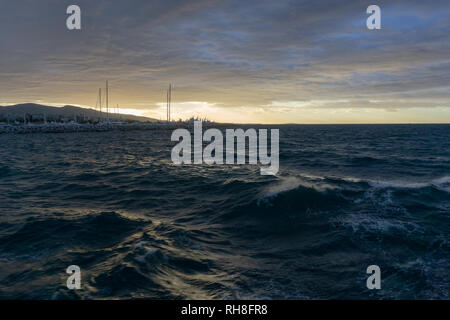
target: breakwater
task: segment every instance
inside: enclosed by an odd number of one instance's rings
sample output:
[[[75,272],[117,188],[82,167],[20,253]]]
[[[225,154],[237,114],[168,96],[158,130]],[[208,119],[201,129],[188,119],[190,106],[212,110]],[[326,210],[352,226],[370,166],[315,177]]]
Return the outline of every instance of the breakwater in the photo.
[[[189,122],[170,122],[172,123],[163,122],[141,123],[143,122],[123,123],[103,122],[98,124],[86,123],[58,123],[36,124],[14,124],[0,125],[0,134],[11,133],[17,134],[40,133],[56,133],[79,132],[112,131],[117,130],[121,131],[140,130],[169,130],[179,128],[188,128],[193,125]]]

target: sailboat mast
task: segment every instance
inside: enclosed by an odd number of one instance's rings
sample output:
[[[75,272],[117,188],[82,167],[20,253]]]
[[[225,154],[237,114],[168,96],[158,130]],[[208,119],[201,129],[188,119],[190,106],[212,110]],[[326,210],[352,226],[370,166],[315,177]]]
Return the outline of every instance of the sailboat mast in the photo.
[[[171,120],[171,84],[169,84],[169,123]]]
[[[109,119],[109,97],[108,80],[106,80],[106,102],[107,116],[108,121]]]
[[[99,88],[99,97],[100,113],[100,120],[102,116],[102,97],[101,88]]]

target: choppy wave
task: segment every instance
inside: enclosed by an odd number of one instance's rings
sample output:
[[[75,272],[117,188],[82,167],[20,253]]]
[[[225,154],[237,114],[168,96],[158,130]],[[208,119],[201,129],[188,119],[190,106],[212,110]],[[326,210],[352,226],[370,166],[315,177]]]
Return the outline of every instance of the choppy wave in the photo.
[[[261,176],[256,166],[173,166],[170,161],[170,132],[124,132],[28,135],[26,139],[12,135],[0,137],[4,150],[0,169],[0,298],[37,299],[145,298],[164,299],[231,299],[235,298],[294,299],[316,298],[355,299],[391,298],[448,299],[450,286],[447,274],[450,257],[450,204],[449,127],[431,126],[415,126],[415,132],[422,132],[423,139],[408,138],[409,127],[284,126],[280,132],[280,176]],[[384,288],[375,294],[365,287],[366,267],[372,264],[380,265]],[[64,286],[67,265],[78,264],[82,271],[82,290],[70,291]],[[373,137],[377,137],[377,146],[373,146]]]

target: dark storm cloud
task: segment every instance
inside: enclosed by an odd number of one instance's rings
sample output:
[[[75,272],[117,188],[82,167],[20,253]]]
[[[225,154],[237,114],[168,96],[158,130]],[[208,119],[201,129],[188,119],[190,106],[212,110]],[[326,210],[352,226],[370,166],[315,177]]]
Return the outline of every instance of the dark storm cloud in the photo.
[[[273,101],[306,101],[314,99],[348,99],[346,106],[390,107],[381,103],[360,103],[356,101],[387,100],[395,108],[408,106],[408,101],[415,106],[449,106],[450,50],[450,13],[448,1],[376,1],[382,9],[382,30],[370,31],[365,26],[367,15],[364,11],[373,1],[205,1],[153,1],[149,0],[119,1],[59,1],[55,0],[27,1],[1,1],[0,6],[0,89],[0,100],[23,100],[23,97],[63,100],[69,91],[91,96],[99,82],[107,78],[121,86],[117,94],[129,95],[131,103],[136,106],[145,101],[154,104],[161,100],[160,91],[169,81],[176,82],[179,100],[216,102],[224,106],[267,106]],[[82,31],[68,31],[65,27],[65,9],[75,2],[82,9]],[[81,103],[90,102],[80,97]]]

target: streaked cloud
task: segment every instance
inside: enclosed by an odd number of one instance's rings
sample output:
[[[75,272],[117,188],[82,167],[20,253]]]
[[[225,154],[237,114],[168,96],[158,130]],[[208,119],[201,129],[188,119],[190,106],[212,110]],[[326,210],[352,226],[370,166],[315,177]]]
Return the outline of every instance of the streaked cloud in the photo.
[[[48,0],[34,1],[0,1],[0,100],[8,103],[41,101],[88,106],[95,105],[97,90],[107,78],[110,82],[112,103],[137,114],[164,117],[165,90],[169,82],[174,83],[174,118],[197,115],[220,121],[243,122],[383,122],[383,113],[387,121],[406,122],[450,122],[449,113],[443,111],[450,107],[450,8],[447,1],[382,1],[378,3],[382,10],[382,30],[372,31],[365,28],[367,1],[214,1],[199,0],[191,1],[136,0],[126,1],[76,1],[82,10],[82,32],[66,30],[65,24],[67,1]]]

